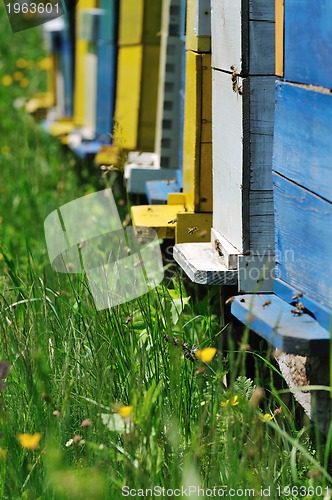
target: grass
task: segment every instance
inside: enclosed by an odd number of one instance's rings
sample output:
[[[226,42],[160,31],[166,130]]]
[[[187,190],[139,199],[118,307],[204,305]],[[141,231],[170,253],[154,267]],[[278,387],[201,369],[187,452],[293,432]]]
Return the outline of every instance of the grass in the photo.
[[[184,499],[189,487],[212,488],[223,488],[234,497],[323,498],[332,480],[328,466],[330,452],[329,444],[321,445],[315,428],[297,423],[294,403],[286,406],[276,387],[282,377],[263,348],[252,351],[247,347],[246,331],[241,346],[232,342],[232,327],[220,323],[218,290],[210,289],[197,300],[199,292],[185,281],[174,266],[162,285],[141,298],[110,310],[96,311],[85,276],[56,274],[49,264],[43,230],[44,219],[56,207],[95,190],[98,179],[91,184],[78,181],[73,157],[48,135],[19,107],[21,97],[31,95],[43,86],[43,76],[32,67],[42,54],[38,28],[12,35],[2,6],[0,50],[7,57],[1,62],[0,79],[14,74],[18,58],[33,62],[23,70],[30,84],[26,87],[14,82],[10,85],[0,84],[0,159],[1,163],[0,242],[0,360],[8,362],[0,365],[1,399],[0,422],[0,497],[4,499],[116,499],[125,497],[158,497],[159,489],[150,494],[141,490],[156,487],[168,489],[168,496],[177,495],[177,488],[184,488]],[[208,362],[197,359],[192,349],[195,344],[200,348],[216,347],[216,355]],[[254,380],[247,378],[245,368],[248,357],[254,360]],[[202,498],[203,492],[191,489],[191,498]],[[227,388],[224,384],[225,373],[228,377]]]

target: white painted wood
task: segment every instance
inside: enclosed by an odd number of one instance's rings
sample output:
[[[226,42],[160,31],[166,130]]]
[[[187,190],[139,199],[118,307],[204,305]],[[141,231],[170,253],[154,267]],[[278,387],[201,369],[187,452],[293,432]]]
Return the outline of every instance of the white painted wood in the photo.
[[[238,250],[233,246],[214,228],[211,229],[211,243],[212,247],[216,253],[218,253],[216,249],[216,244],[222,252],[226,267],[231,270],[236,270],[238,265],[238,257],[240,254]]]
[[[230,66],[235,66],[236,71],[244,76],[251,75],[274,75],[275,61],[274,50],[275,46],[274,23],[271,19],[272,15],[271,9],[274,2],[270,2],[270,9],[263,9],[248,0],[212,0],[212,67],[226,71],[232,71]],[[252,14],[257,14],[257,18],[248,18]],[[264,13],[267,19],[263,19]]]
[[[196,36],[211,36],[211,0],[196,0],[196,5],[195,22],[194,31]]]
[[[266,254],[256,255],[249,254],[251,255],[240,255],[238,258],[238,291],[241,293],[260,293],[273,292],[274,268],[275,267],[274,256]]]
[[[193,282],[201,284],[211,285],[215,284],[222,285],[226,285],[235,284],[237,280],[237,271],[227,269],[223,259],[215,252],[213,250],[210,243],[185,243],[181,244],[175,244],[173,251],[173,256],[176,261],[186,273]]]
[[[228,74],[213,70],[212,110],[213,136],[213,198],[214,202],[213,213],[213,227],[240,252],[244,251],[243,242],[242,194],[243,162],[243,131],[242,127],[243,119],[243,97],[233,91],[231,78]],[[242,78],[238,84],[243,85]]]

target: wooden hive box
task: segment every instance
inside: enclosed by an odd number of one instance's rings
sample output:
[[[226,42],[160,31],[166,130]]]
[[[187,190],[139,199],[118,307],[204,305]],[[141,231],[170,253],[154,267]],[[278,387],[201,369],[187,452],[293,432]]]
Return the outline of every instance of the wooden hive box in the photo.
[[[275,61],[274,52],[275,40],[274,3],[260,0],[212,0],[212,51],[213,83],[212,87],[213,131],[213,223],[212,240],[216,241],[225,258],[226,266],[231,269],[238,268],[238,278],[239,290],[246,291],[255,290],[258,286],[263,291],[272,290],[272,282],[271,273],[264,274],[264,266],[273,266],[272,259],[274,243],[273,196],[272,183],[272,155],[274,108],[274,71]],[[261,274],[249,275],[248,268],[255,266],[261,270]]]
[[[277,73],[285,78],[276,82],[275,96],[276,100],[273,154],[273,179],[275,222],[275,255],[277,264],[273,295],[263,298],[270,301],[270,305],[262,308],[262,298],[258,296],[237,297],[231,308],[236,316],[272,343],[287,352],[298,354],[327,356],[329,351],[332,295],[332,265],[329,259],[332,234],[332,183],[330,126],[332,118],[332,74],[329,62],[332,48],[331,26],[332,4],[324,0],[314,3],[306,0],[300,3],[296,0],[285,0],[284,5],[277,1]]]

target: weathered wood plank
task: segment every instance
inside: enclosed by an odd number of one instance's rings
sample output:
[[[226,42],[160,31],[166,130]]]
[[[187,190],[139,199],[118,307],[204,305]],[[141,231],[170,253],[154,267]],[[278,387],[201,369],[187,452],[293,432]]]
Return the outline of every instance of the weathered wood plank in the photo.
[[[272,2],[263,9],[255,8],[255,3],[247,0],[212,0],[212,67],[226,71],[231,71],[231,65],[243,76],[252,75],[274,75],[275,56],[274,55],[275,47],[274,24],[273,19],[274,15]],[[257,19],[250,17],[255,11],[257,15]],[[267,19],[262,19],[263,13],[266,14]]]
[[[321,0],[318,2],[312,2],[312,0],[287,0],[285,3],[285,8],[284,12],[285,18],[284,28],[285,52],[284,74],[286,79],[295,82],[311,84],[328,88],[332,88],[332,67],[331,62],[332,40],[332,2],[329,0]]]
[[[273,292],[274,270],[275,264],[273,255],[270,255],[266,252],[265,254],[257,255],[240,255],[238,258],[238,289],[240,293],[260,293]]]
[[[249,0],[249,19],[251,20],[270,21],[274,22],[275,18],[275,12],[273,3],[265,0]]]
[[[273,178],[274,182],[274,196],[276,223],[277,276],[291,286],[299,290],[313,299],[327,307],[331,307],[332,299],[332,261],[330,257],[331,253],[332,229],[332,204],[274,172]]]
[[[272,142],[274,102],[274,77],[251,77],[244,79],[239,78],[238,84],[242,89],[242,95],[233,91],[231,78],[228,73],[213,70],[213,136],[214,216],[213,227],[241,252],[251,251],[263,251],[273,245],[272,165]]]
[[[232,314],[245,324],[252,330],[264,338],[273,345],[284,352],[305,355],[322,355],[328,351],[330,335],[329,331],[324,329],[312,318],[307,314],[303,314],[299,316],[295,315],[291,312],[293,307],[278,297],[272,294],[260,294],[256,295],[249,295],[237,296],[232,303],[231,308]],[[262,305],[268,301],[271,301],[266,305]]]
[[[284,176],[332,202],[332,171],[331,167],[332,149],[331,133],[332,113],[332,94],[302,87],[283,82],[276,82],[276,91],[275,134],[273,168]]]
[[[194,283],[209,285],[217,284],[220,285],[226,285],[235,284],[237,281],[237,271],[227,269],[223,260],[213,249],[210,243],[185,243],[183,244],[177,244],[174,246],[173,253],[174,258]]]

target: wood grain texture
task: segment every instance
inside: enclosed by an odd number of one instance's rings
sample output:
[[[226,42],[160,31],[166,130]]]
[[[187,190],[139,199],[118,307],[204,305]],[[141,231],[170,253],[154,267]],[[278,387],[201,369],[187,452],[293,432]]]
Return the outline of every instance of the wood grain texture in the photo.
[[[262,251],[273,246],[272,163],[272,142],[274,102],[274,77],[251,77],[239,80],[239,86],[243,87],[242,95],[233,91],[231,78],[228,73],[213,70],[213,176],[214,218],[213,227],[241,252],[252,251]]]
[[[241,76],[256,75],[274,75],[275,57],[275,32],[273,3],[266,4],[263,9],[261,2],[249,2],[249,0],[226,0],[222,2],[218,0],[212,0],[212,67],[229,72],[232,65]],[[257,18],[253,17],[254,13],[258,14]],[[266,19],[262,19],[265,14]]]
[[[238,258],[238,291],[241,293],[260,293],[273,292],[274,270],[275,264],[273,255],[269,255],[266,253],[259,255],[240,255]]]
[[[295,82],[311,84],[328,88],[332,88],[332,67],[331,63],[332,39],[332,2],[329,0],[321,0],[317,3],[310,0],[286,0],[284,14],[285,15],[284,28],[285,51],[284,74],[286,79]]]
[[[245,324],[252,330],[264,338],[275,347],[285,352],[293,354],[310,355],[321,355],[327,352],[329,348],[329,341],[330,335],[328,331],[324,329],[312,318],[306,314],[299,316],[293,315],[291,311],[293,307],[276,296],[272,294],[260,294],[256,295],[249,295],[237,296],[232,303],[231,308],[232,314]],[[271,301],[269,305],[262,306],[267,300]]]
[[[120,5],[119,30],[119,36],[118,40],[119,46],[124,46],[146,44],[150,44],[159,45],[160,41],[162,0],[121,0]]]
[[[332,204],[274,172],[273,178],[274,182],[275,224],[276,234],[277,277],[299,290],[324,306],[330,308],[332,301],[332,290],[331,286],[332,276],[331,246],[332,236]]]
[[[235,284],[237,280],[237,271],[227,269],[221,257],[215,252],[213,250],[210,243],[186,243],[182,244],[175,244],[173,251],[173,256],[176,261],[190,278],[192,282],[201,284],[210,285],[216,284],[221,285],[226,285]]]
[[[276,91],[275,134],[273,168],[277,172],[332,202],[332,170],[331,166],[332,150],[331,132],[332,114],[332,94],[318,91],[282,82],[276,82]]]
[[[202,54],[186,51],[186,77],[184,123],[183,171],[183,191],[187,196],[188,209],[199,212],[212,212],[212,85],[211,56],[207,54]]]

